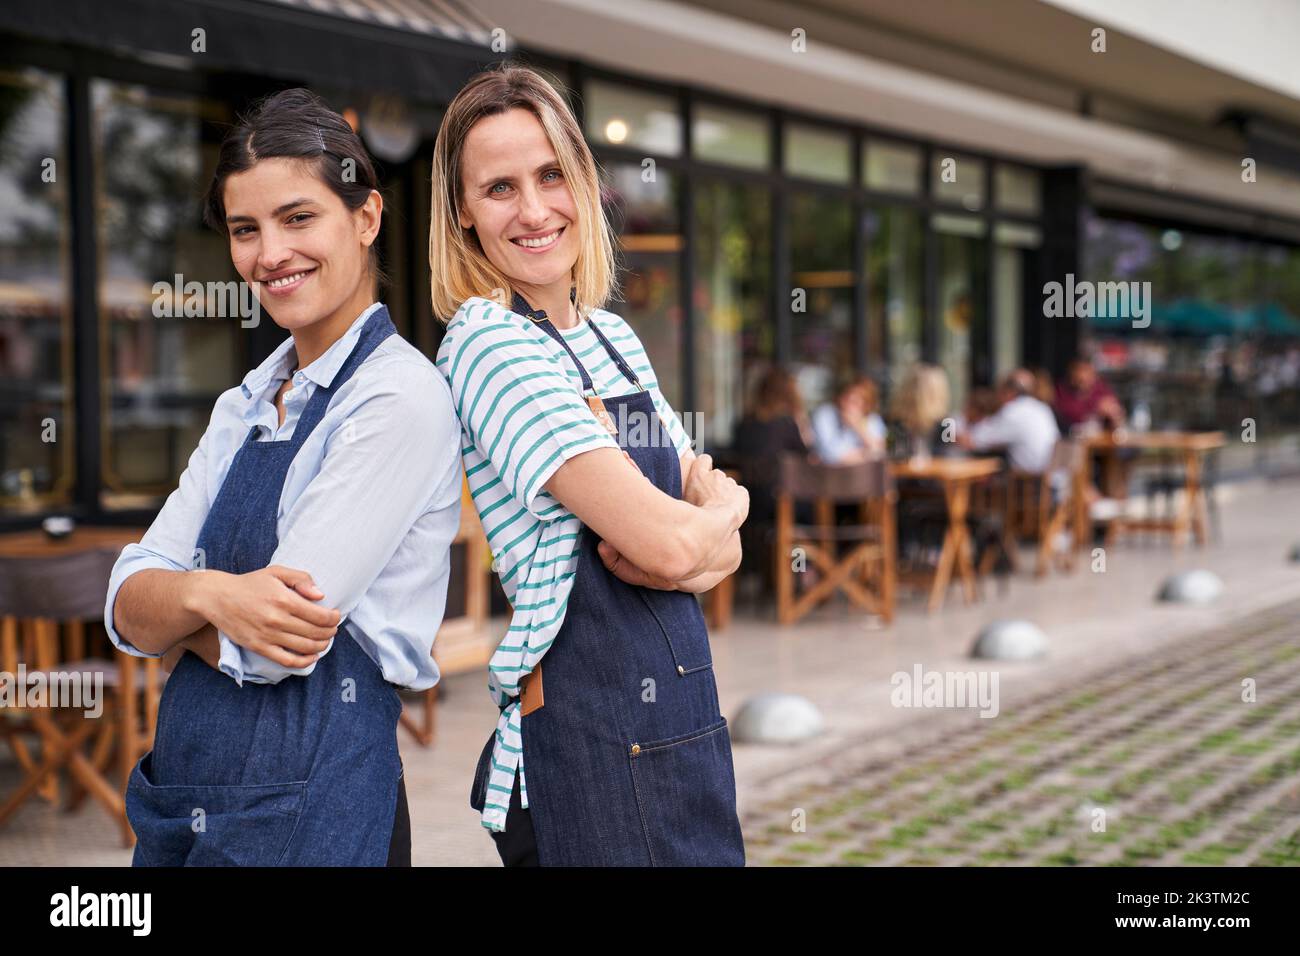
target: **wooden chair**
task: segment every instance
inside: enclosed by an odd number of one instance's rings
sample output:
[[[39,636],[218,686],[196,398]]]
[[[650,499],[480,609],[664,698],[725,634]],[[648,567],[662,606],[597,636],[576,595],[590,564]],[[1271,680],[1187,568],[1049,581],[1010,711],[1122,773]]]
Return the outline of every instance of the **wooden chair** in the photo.
[[[1033,570],[1037,579],[1046,574],[1055,552],[1058,571],[1074,571],[1074,552],[1083,546],[1087,525],[1087,506],[1084,484],[1087,480],[1086,451],[1080,443],[1063,438],[1052,448],[1052,458],[1044,472],[1009,471],[1001,488],[1005,492],[1006,525],[1013,554],[1015,542],[1026,540],[1034,542],[1037,559]],[[1074,538],[1073,547],[1057,552],[1056,541],[1068,528]]]
[[[114,659],[86,658],[85,620],[101,619],[108,578],[118,552],[99,548],[46,557],[0,558],[0,669],[17,678],[20,666],[29,681],[36,676],[46,681],[81,682],[83,688],[101,686],[105,694],[98,717],[87,716],[83,707],[23,706],[3,708],[3,733],[25,777],[0,807],[1,826],[36,792],[52,802],[58,801],[58,770],[66,769],[71,777],[67,810],[76,810],[87,795],[95,797],[117,821],[125,847],[135,840],[126,817],[124,797],[128,777],[137,760],[151,747],[160,690],[160,662],[155,659],[140,659],[114,651]],[[118,781],[116,786],[104,776],[115,756]],[[82,753],[82,747],[94,739],[90,757]],[[36,760],[32,744],[39,744],[40,762]]]
[[[465,546],[465,615],[442,622],[434,643],[433,654],[442,677],[486,666],[500,638],[489,633],[487,628],[491,567],[488,546],[466,480],[462,487],[460,526],[454,542]],[[422,747],[431,747],[436,735],[436,706],[439,688],[435,686],[421,692],[418,719],[404,708],[399,722]]]
[[[1086,486],[1087,478],[1087,451],[1076,441],[1062,439],[1057,442],[1048,468],[1041,477],[1039,500],[1039,528],[1036,576],[1045,575],[1054,554],[1059,570],[1073,572],[1076,552],[1087,546],[1086,536],[1088,523]],[[1057,550],[1056,541],[1068,529],[1073,539],[1069,548]]]
[[[972,483],[968,519],[972,527],[972,539],[976,553],[977,571],[981,582],[994,572],[1001,572],[1002,592],[1007,588],[1006,576],[1019,570],[1017,516],[1015,504],[1021,491],[1017,473],[1001,472]]]
[[[1054,560],[1059,570],[1073,571],[1075,553],[1084,543],[1082,537],[1086,530],[1085,449],[1077,442],[1062,438],[1056,443],[1047,469],[1041,473],[1013,471],[1008,475],[1007,522],[1016,540],[1028,538],[1034,541],[1036,552],[1035,576],[1044,576]],[[1057,550],[1056,542],[1068,528],[1074,539],[1072,548]]]
[[[785,454],[780,461],[776,495],[776,547],[774,551],[774,574],[777,585],[778,620],[783,624],[793,623],[838,591],[843,591],[856,606],[892,621],[896,586],[896,494],[887,463],[883,458],[847,466],[816,465],[797,455]],[[796,572],[791,561],[797,547],[823,577],[796,597]],[[859,505],[859,523],[846,526],[833,525],[834,505],[847,503]],[[795,502],[814,501],[818,523],[812,526],[795,524]],[[837,544],[843,540],[851,545],[843,556],[837,554]]]

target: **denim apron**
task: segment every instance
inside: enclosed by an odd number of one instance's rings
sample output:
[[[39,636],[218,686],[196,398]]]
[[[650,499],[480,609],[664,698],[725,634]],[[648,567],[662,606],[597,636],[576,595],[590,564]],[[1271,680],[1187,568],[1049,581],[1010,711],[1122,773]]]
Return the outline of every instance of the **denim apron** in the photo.
[[[187,652],[164,685],[153,748],[132,770],[126,796],[127,815],[138,839],[133,860],[135,866],[223,865],[260,866],[384,865],[388,855],[402,772],[395,733],[402,705],[396,691],[343,625],[309,676],[290,676],[275,684],[237,683]],[[328,388],[316,387],[289,439],[257,442],[255,427],[235,456],[199,535],[195,551],[205,567],[240,574],[268,567],[276,548],[279,501],[287,471],[299,449],[322,418],[334,393],[395,328],[382,305],[367,320],[356,345]]]
[[[720,712],[706,625],[694,594],[630,586],[607,571],[597,551],[598,536],[583,526],[577,568],[562,627],[541,663],[544,705],[521,718],[528,807],[542,866],[742,866],[746,860],[736,806],[733,764],[727,722]],[[607,353],[637,391],[604,401],[611,418],[624,424],[617,439],[642,472],[661,491],[680,499],[682,486],[679,456],[657,413],[649,392],[593,321],[592,328]],[[567,350],[582,376],[585,395],[593,392],[590,376],[551,322],[517,296],[512,310],[530,317]],[[471,804],[482,810],[492,748],[490,739],[478,766]]]

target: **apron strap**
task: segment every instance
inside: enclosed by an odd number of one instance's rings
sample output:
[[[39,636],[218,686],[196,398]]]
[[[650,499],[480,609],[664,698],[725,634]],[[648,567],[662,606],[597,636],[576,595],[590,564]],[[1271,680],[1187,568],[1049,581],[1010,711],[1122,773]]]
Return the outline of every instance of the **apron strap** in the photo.
[[[513,294],[512,311],[526,316],[564,348],[574,363],[581,377],[583,394],[595,393],[594,386],[589,374],[568,343],[543,310],[534,310],[518,292]],[[594,320],[588,319],[590,326],[607,353],[625,377],[639,390],[644,391],[644,387],[634,372],[601,331]],[[571,289],[570,300],[574,301],[575,291]]]
[[[386,306],[382,304],[367,320],[352,350],[332,380],[330,386],[317,388],[301,414],[291,439],[297,446],[301,445],[323,417],[326,410],[338,389],[349,380],[368,356],[396,330]]]

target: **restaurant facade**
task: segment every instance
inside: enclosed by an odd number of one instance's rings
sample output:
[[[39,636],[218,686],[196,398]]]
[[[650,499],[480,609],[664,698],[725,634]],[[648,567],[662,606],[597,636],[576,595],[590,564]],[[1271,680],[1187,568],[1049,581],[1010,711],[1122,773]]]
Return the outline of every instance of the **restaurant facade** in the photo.
[[[44,0],[0,6],[0,525],[26,527],[53,513],[109,524],[148,521],[177,480],[218,396],[283,340],[278,327],[181,307],[187,287],[236,280],[223,239],[201,225],[200,202],[224,129],[256,98],[294,84],[313,87],[358,128],[381,168],[387,209],[379,254],[389,280],[384,296],[400,332],[432,358],[441,334],[429,305],[427,254],[430,160],[441,110],[469,75],[505,57],[536,66],[567,91],[605,175],[605,197],[625,268],[616,303],[646,344],[669,402],[700,424],[695,437],[709,449],[726,448],[756,375],[775,362],[792,370],[808,405],[828,399],[841,379],[867,373],[887,392],[917,360],[946,369],[955,402],[1022,363],[1059,376],[1072,355],[1090,353],[1129,403],[1144,403],[1156,424],[1233,429],[1256,418],[1261,452],[1248,460],[1268,468],[1300,432],[1300,92],[1153,41],[1147,24],[1118,20],[1111,4],[1007,0],[939,18],[924,4],[827,2],[816,7],[744,2],[591,4],[582,0],[120,0]],[[1151,284],[1149,324],[1126,309],[1046,316],[1043,287],[1067,278]]]

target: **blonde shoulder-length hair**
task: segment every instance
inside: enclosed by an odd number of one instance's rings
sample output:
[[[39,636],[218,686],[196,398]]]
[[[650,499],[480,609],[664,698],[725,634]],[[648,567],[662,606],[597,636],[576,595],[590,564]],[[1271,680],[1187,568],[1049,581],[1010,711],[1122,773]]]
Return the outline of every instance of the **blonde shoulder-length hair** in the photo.
[[[461,162],[467,134],[480,119],[520,107],[537,117],[556,155],[558,164],[575,202],[579,251],[573,271],[576,305],[581,315],[603,306],[615,290],[616,274],[613,242],[600,200],[599,171],[581,130],[566,101],[544,77],[532,69],[507,63],[475,75],[458,93],[446,110],[437,136],[432,163],[429,252],[432,309],[443,322],[449,321],[465,300],[473,296],[493,298],[508,308],[512,298],[512,283],[488,260],[474,231],[460,225],[459,216],[463,200]]]

